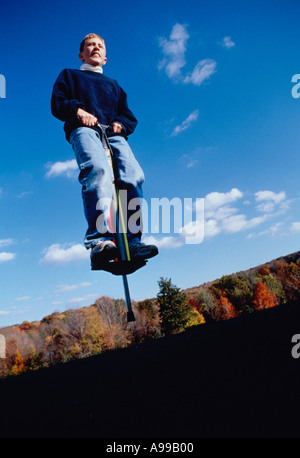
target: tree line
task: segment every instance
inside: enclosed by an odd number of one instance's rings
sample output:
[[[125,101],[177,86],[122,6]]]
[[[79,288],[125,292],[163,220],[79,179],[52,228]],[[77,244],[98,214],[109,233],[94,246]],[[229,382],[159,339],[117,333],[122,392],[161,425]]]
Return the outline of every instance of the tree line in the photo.
[[[67,310],[61,313],[57,312],[45,317],[41,321],[31,322],[26,321],[21,324],[0,329],[6,340],[6,358],[0,359],[0,376],[18,375],[24,372],[98,354],[108,350],[139,344],[147,340],[178,333],[192,326],[235,318],[242,314],[269,308],[296,300],[300,295],[300,260],[289,262],[283,261],[274,261],[271,266],[267,264],[240,274],[227,275],[217,280],[194,289],[184,291],[173,284],[171,279],[161,277],[158,282],[159,290],[156,298],[132,303],[136,319],[135,323],[127,323],[125,304],[123,300],[101,297],[91,306],[73,310]]]

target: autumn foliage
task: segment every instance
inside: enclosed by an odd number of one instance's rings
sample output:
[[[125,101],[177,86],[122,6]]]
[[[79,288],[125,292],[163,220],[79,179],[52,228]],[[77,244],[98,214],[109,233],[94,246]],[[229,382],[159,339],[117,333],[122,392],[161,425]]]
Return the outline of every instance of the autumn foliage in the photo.
[[[108,350],[125,347],[131,344],[135,344],[161,335],[160,325],[158,313],[158,307],[155,301],[145,301],[133,304],[136,320],[135,324],[127,323],[126,312],[126,306],[123,300],[114,300],[107,297],[101,297],[91,306],[73,310],[68,310],[62,313],[57,312],[45,317],[40,321],[30,323],[25,321],[21,324],[1,329],[0,333],[4,335],[6,340],[6,359],[0,359],[0,376],[17,375],[28,370],[34,370],[74,359],[80,359],[101,353]]]
[[[300,267],[299,252],[289,256],[258,267],[245,272],[225,276],[208,284],[203,285],[198,288],[192,288],[190,292],[193,298],[193,302],[198,311],[203,314],[206,322],[225,320],[237,317],[241,314],[274,307],[280,304],[295,300],[300,297]]]
[[[125,301],[117,299],[112,299],[104,296],[95,301],[91,306],[63,312],[57,312],[45,317],[40,321],[31,322],[25,321],[20,324],[0,329],[0,334],[5,335],[6,347],[6,358],[0,358],[0,376],[19,375],[26,371],[35,370],[55,364],[88,357],[113,349],[139,344],[147,340],[181,332],[191,326],[233,319],[244,313],[249,313],[271,308],[298,299],[300,295],[300,252],[244,272],[225,276],[213,282],[182,291],[168,279],[161,278],[158,283],[159,289],[156,299],[149,299],[139,302],[133,302],[133,308],[136,319],[135,323],[127,323]]]
[[[226,320],[237,317],[237,312],[235,308],[228,298],[226,292],[221,290],[219,293],[219,305],[217,309],[216,316],[217,321],[221,320]]]
[[[272,293],[266,284],[260,281],[261,282],[258,282],[255,289],[253,301],[254,307],[257,310],[267,309],[270,308],[275,307],[278,303],[277,299],[274,293]]]

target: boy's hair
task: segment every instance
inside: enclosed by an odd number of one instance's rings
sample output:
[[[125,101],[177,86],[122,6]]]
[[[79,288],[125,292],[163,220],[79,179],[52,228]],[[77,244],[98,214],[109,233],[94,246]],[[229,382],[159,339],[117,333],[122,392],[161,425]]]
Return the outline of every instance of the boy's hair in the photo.
[[[100,36],[99,35],[94,33],[89,33],[91,34],[86,35],[82,41],[80,45],[80,51],[81,53],[84,49],[84,47],[85,43],[88,39],[97,37],[98,38],[104,43],[105,43],[104,39]]]

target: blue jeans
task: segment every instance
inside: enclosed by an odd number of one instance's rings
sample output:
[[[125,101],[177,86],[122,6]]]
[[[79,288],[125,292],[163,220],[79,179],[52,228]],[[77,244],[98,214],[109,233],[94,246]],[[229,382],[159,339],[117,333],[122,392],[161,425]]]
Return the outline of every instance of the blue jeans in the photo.
[[[88,127],[80,127],[73,131],[70,137],[70,142],[74,151],[75,155],[80,171],[78,179],[82,186],[82,195],[85,215],[88,225],[84,241],[86,248],[91,248],[100,240],[112,239],[113,235],[109,229],[108,220],[107,216],[113,193],[113,181],[112,171],[108,161],[104,147],[103,147],[100,134],[96,131]],[[128,227],[128,221],[132,215],[133,211],[128,209],[128,203],[133,199],[140,199],[143,197],[142,186],[144,179],[144,174],[125,138],[121,136],[114,136],[109,139],[114,155],[118,172],[116,179],[118,188],[127,192],[127,208],[125,214],[127,214],[127,229]],[[142,228],[141,207],[140,214],[139,230],[133,233],[127,230],[128,240],[137,238],[141,238]]]

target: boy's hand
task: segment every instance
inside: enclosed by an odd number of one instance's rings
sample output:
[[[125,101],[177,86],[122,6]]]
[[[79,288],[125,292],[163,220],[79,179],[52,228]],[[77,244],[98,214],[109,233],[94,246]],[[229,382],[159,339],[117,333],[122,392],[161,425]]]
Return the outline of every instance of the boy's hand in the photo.
[[[83,124],[87,126],[93,126],[96,124],[97,120],[97,118],[91,114],[80,108],[78,108],[77,113],[78,120],[79,118]]]
[[[115,123],[112,124],[112,128],[114,133],[121,133],[121,132],[123,128],[124,127],[120,124],[115,122]]]

